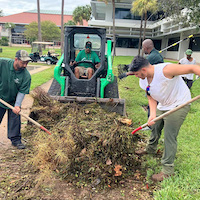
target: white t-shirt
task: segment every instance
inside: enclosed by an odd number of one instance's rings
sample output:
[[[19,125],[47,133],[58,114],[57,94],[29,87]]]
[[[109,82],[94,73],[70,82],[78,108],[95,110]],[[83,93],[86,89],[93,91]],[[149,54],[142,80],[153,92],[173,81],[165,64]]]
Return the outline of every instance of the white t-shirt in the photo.
[[[166,65],[171,63],[163,63],[155,65],[154,66],[154,76],[151,83],[149,85],[146,77],[143,81],[143,79],[140,79],[139,83],[141,88],[145,91],[148,85],[150,86],[149,91],[150,94],[152,98],[159,102],[158,106],[156,107],[160,110],[170,110],[184,103],[185,103],[191,99],[191,96],[189,88],[187,86],[181,76],[175,76],[174,78],[170,79],[165,77],[163,73],[163,69]]]
[[[186,58],[182,58],[179,62],[181,64],[185,65],[189,65],[196,64],[196,59],[195,61],[194,57],[192,61],[190,61],[185,57]],[[185,75],[181,75],[181,76],[186,78],[190,80],[194,80],[193,79],[194,74],[183,74]]]

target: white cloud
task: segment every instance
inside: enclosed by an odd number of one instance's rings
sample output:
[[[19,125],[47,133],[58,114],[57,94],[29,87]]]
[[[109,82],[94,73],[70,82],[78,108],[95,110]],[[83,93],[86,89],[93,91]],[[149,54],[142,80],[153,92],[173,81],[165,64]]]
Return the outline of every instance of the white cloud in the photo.
[[[3,12],[4,15],[9,15],[23,12],[37,9],[37,0],[31,0],[33,1],[27,0],[0,0],[0,8]],[[58,0],[40,0],[40,9],[43,10],[52,10],[57,11],[61,10],[61,4],[62,0],[56,1]],[[64,10],[65,12],[69,11],[73,11],[77,6],[90,5],[90,0],[66,0],[65,3]]]

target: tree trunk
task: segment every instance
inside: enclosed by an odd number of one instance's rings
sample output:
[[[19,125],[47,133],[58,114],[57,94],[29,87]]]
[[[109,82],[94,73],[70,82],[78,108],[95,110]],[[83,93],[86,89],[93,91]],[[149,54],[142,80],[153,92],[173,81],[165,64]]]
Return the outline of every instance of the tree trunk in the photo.
[[[145,12],[145,20],[143,34],[143,42],[145,40],[146,30],[147,16],[147,12]],[[142,50],[142,55],[143,57],[144,53]]]
[[[143,19],[143,14],[141,17],[140,30],[139,44],[138,47],[138,54],[140,57],[140,53],[142,41],[142,33]]]
[[[40,0],[37,0],[37,4],[38,16],[38,41],[41,42],[42,40],[41,28],[40,13]],[[39,54],[42,55],[42,49],[41,45],[37,46],[39,47]]]
[[[114,56],[116,56],[116,44],[115,29],[115,0],[112,0],[113,12],[113,17],[112,15],[113,19],[113,59],[114,61]]]
[[[61,16],[61,54],[65,53],[64,52],[64,19],[63,21],[64,15],[64,0],[62,0]]]

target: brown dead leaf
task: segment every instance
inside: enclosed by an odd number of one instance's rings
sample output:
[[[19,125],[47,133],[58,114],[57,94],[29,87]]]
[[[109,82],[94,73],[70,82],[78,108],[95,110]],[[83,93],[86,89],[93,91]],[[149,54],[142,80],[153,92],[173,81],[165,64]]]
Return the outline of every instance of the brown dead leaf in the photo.
[[[134,177],[137,179],[135,180],[140,180],[140,178],[141,174],[138,172],[134,174]]]
[[[130,119],[124,118],[126,119],[119,119],[120,122],[124,124],[131,125],[132,124],[132,120]]]
[[[122,174],[122,166],[120,165],[115,165],[114,171],[116,172],[114,176],[121,176]]]
[[[85,110],[85,114],[89,114],[90,111],[89,110]]]
[[[80,156],[83,156],[86,152],[86,148],[85,148],[83,149],[82,149],[81,153],[80,151]]]
[[[111,165],[112,163],[111,159],[109,159],[106,161],[106,165]]]

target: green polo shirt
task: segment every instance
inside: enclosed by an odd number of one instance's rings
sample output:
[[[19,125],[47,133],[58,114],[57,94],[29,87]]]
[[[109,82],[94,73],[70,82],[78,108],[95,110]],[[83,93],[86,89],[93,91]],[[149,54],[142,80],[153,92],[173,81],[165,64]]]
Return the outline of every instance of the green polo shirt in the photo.
[[[31,82],[31,78],[30,74],[27,69],[25,69],[21,71],[16,71],[13,66],[14,60],[10,59],[2,58],[0,58],[0,98],[14,106],[18,92],[20,92],[24,94],[28,94],[29,92]],[[4,108],[8,108],[7,107],[0,103],[0,106]]]
[[[95,53],[97,52],[91,51],[91,53],[86,53],[85,50],[83,50],[79,52],[75,60],[76,62],[83,61],[91,61],[93,63],[99,63],[100,61],[100,60],[97,54]],[[81,66],[82,66],[86,68],[90,68],[88,67],[94,68],[92,64],[86,63],[82,63],[78,65]]]
[[[154,48],[147,57],[147,61],[148,60],[150,64],[154,65],[155,64],[163,63],[164,61],[162,55]]]

